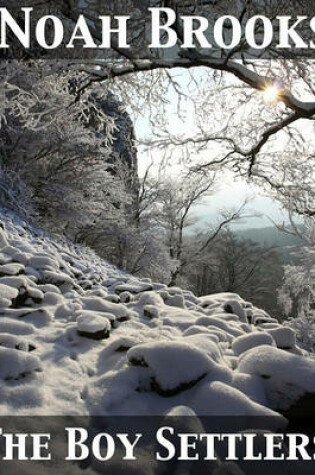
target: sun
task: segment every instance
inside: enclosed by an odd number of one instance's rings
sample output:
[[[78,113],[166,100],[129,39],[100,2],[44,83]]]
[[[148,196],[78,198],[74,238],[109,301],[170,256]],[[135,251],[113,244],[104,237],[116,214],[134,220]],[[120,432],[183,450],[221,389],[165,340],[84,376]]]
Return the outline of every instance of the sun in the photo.
[[[266,87],[263,92],[264,101],[269,104],[274,103],[278,100],[279,96],[279,88],[275,85],[270,85]]]

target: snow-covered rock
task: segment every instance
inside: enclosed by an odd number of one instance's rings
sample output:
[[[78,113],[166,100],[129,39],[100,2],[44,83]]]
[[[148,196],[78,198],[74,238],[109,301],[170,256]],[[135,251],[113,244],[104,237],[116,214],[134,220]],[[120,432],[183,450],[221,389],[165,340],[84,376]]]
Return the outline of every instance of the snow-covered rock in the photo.
[[[5,233],[1,228],[0,230],[0,249],[6,247],[8,244]]]
[[[0,333],[0,346],[2,347],[20,350],[23,351],[32,351],[36,348],[35,347],[24,339],[16,335],[14,335],[7,333]]]
[[[126,291],[131,293],[134,294],[138,294],[143,292],[146,291],[152,290],[153,288],[152,284],[150,283],[132,282],[133,281],[122,284],[116,285],[115,288],[115,292],[117,293],[121,293]]]
[[[171,396],[191,387],[207,375],[211,371],[216,370],[213,362],[205,353],[194,346],[187,343],[178,341],[166,342],[154,342],[135,346],[127,352],[128,361],[133,365],[138,366],[147,367],[152,371],[151,386],[153,390],[164,396]]]
[[[206,327],[213,326],[218,328],[224,331],[234,337],[236,337],[240,336],[244,333],[243,331],[239,326],[227,323],[224,319],[221,319],[219,315],[215,315],[210,317],[211,316],[203,316],[197,319],[195,323],[197,325],[202,325]]]
[[[12,276],[24,273],[25,269],[25,266],[21,264],[17,263],[12,263],[8,264],[0,265],[0,276],[8,276],[12,275]]]
[[[148,291],[140,295],[140,296],[137,300],[138,304],[143,306],[146,305],[154,305],[159,306],[164,304],[164,300],[163,300],[161,295],[156,292],[152,291]]]
[[[201,333],[193,335],[189,335],[183,340],[184,342],[195,346],[208,355],[212,359],[217,362],[222,362],[222,355],[221,350],[217,343],[213,339],[211,334],[199,334]]]
[[[272,328],[267,330],[270,335],[272,336],[275,341],[278,348],[283,349],[291,349],[295,348],[296,342],[296,334],[294,330],[288,327],[280,327],[276,328]]]
[[[18,295],[18,290],[14,287],[9,286],[4,284],[0,284],[0,307],[3,307],[10,306],[13,299],[15,299]]]
[[[97,297],[83,297],[81,300],[84,309],[89,311],[100,312],[110,313],[115,315],[116,319],[120,321],[124,321],[130,319],[130,311],[124,305],[120,304],[116,304],[101,298]]]
[[[249,416],[256,417],[265,416],[269,417],[272,416],[277,418],[279,426],[284,428],[286,424],[285,418],[280,416],[275,412],[268,408],[255,402],[242,392],[231,386],[219,381],[208,383],[206,383],[200,386],[192,402],[193,409],[198,407],[197,414],[210,415],[214,416],[218,414],[226,416]]]
[[[110,333],[111,325],[110,321],[106,318],[99,316],[93,316],[85,314],[77,317],[77,326],[79,335],[87,337],[93,339],[97,340],[101,339],[108,338]]]
[[[235,299],[230,299],[225,302],[223,307],[225,311],[232,314],[236,314],[242,322],[247,323],[247,319],[246,312],[240,301]]]
[[[283,350],[269,346],[261,346],[252,349],[245,353],[240,360],[238,368],[238,372],[259,376],[264,382],[267,400],[271,407],[278,409],[287,409],[305,394],[310,393],[315,394],[315,360],[296,355],[291,354]]]
[[[11,380],[24,378],[32,373],[41,371],[41,364],[39,359],[35,356],[15,349],[0,347],[0,379],[8,381]]]
[[[143,308],[143,315],[148,318],[152,319],[153,318],[158,318],[159,316],[159,307],[158,307],[154,305],[145,305]]]
[[[263,332],[254,332],[252,333],[243,335],[234,339],[232,343],[232,348],[236,356],[238,356],[250,349],[263,345],[268,345],[275,346],[275,342],[271,335],[267,333]]]

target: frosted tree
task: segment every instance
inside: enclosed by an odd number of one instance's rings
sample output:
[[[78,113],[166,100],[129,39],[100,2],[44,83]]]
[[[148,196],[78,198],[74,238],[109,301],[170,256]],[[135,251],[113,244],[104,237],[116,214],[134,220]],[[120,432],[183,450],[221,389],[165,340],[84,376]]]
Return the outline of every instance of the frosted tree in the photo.
[[[279,291],[279,301],[283,308],[285,313],[289,319],[290,325],[296,329],[300,340],[304,345],[306,349],[314,351],[315,347],[314,343],[315,337],[315,224],[314,219],[309,218],[305,223],[305,231],[303,232],[292,222],[292,227],[283,231],[300,236],[301,242],[301,247],[296,251],[298,263],[294,265],[289,265],[285,267],[284,280],[283,284]]]
[[[306,317],[311,317],[315,319],[315,279],[314,281],[315,273],[315,223],[313,219],[308,219],[305,223],[306,230],[302,232],[295,226],[289,229],[284,230],[301,238],[301,246],[295,253],[299,259],[297,265],[290,265],[285,268],[285,280],[284,285],[281,291],[280,298],[286,311],[287,315]]]
[[[4,84],[2,91],[7,101],[2,107],[2,126],[0,142],[2,166],[27,184],[34,208],[38,211],[39,219],[46,225],[60,232],[66,232],[73,236],[80,228],[88,226],[100,219],[119,220],[122,207],[130,202],[130,191],[121,176],[124,172],[124,165],[119,159],[119,155],[114,149],[114,135],[116,126],[114,118],[98,106],[97,98],[106,96],[106,91],[95,89],[77,102],[71,89],[76,78],[75,74],[58,70],[40,63],[31,63],[15,62],[2,69]],[[93,126],[90,124],[93,116]]]
[[[205,232],[205,238],[193,252],[187,255],[186,249],[189,244],[187,237],[193,226],[198,224],[198,217],[195,213],[196,206],[202,203],[203,199],[214,194],[219,187],[219,179],[216,171],[205,173],[190,173],[182,169],[180,176],[174,169],[173,176],[168,167],[163,164],[159,167],[159,172],[152,176],[146,172],[140,182],[140,226],[145,226],[156,230],[164,240],[170,258],[173,263],[173,267],[168,285],[176,285],[188,263],[206,250],[220,233],[224,229],[232,222],[239,220],[242,216],[245,203],[241,205],[239,209],[222,212],[215,225],[209,226],[209,230]]]

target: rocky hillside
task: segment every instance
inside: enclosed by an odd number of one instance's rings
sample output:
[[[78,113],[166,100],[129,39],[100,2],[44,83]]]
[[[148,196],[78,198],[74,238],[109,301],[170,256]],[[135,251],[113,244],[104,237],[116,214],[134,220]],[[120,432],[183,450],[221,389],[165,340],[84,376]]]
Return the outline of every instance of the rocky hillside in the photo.
[[[217,294],[198,298],[188,291],[151,282],[147,279],[137,279],[118,270],[99,258],[90,250],[51,238],[38,229],[32,228],[11,213],[1,211],[0,244],[0,377],[1,381],[0,402],[1,414],[41,415],[109,414],[130,415],[165,414],[179,406],[184,406],[198,415],[212,415],[275,416],[279,427],[283,427],[292,414],[315,394],[315,361],[309,358],[297,345],[294,331],[280,324],[273,318],[235,294]]]

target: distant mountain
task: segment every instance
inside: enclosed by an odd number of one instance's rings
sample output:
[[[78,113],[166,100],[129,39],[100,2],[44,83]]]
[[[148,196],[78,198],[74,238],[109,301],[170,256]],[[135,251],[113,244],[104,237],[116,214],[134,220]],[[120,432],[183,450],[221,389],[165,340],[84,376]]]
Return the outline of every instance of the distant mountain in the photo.
[[[259,228],[252,228],[235,231],[238,237],[242,239],[248,239],[262,246],[276,246],[278,252],[282,254],[286,261],[291,261],[296,259],[295,255],[301,244],[301,240],[297,237],[290,235],[280,231],[274,226]]]

